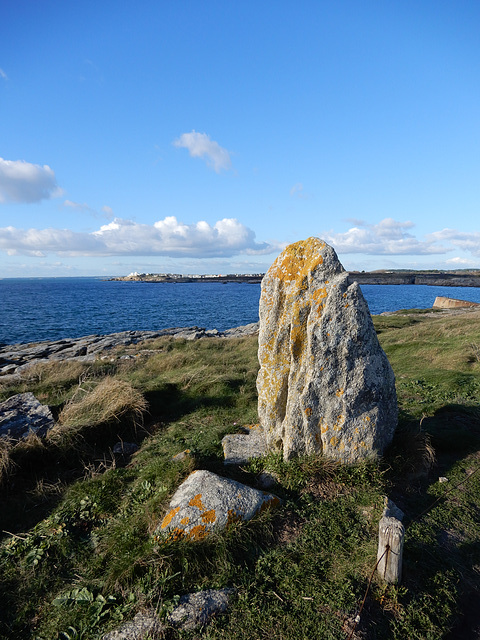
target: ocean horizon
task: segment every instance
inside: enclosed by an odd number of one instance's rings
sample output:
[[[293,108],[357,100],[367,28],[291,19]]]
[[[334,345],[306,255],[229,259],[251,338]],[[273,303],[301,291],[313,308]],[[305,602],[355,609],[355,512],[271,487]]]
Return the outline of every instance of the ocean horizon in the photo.
[[[131,330],[157,330],[176,327],[198,326],[207,329],[224,330],[258,321],[258,306],[260,295],[260,283],[160,283],[112,281],[105,276],[80,277],[1,278],[0,283],[1,314],[0,319],[0,343],[10,344],[74,338],[95,334],[101,335]],[[442,296],[480,303],[480,287],[451,287],[420,285],[360,285],[372,315],[404,309],[417,308],[424,309],[432,307],[435,297]]]

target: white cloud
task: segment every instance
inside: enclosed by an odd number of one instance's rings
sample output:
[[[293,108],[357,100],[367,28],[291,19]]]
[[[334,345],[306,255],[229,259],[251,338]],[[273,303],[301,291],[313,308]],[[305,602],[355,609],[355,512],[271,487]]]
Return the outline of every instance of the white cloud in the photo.
[[[296,196],[302,198],[303,196],[303,188],[304,188],[302,183],[296,183],[290,190],[290,195],[292,196]]]
[[[85,203],[78,203],[67,199],[63,202],[63,206],[78,211],[91,211],[91,208]]]
[[[228,257],[239,254],[258,255],[268,254],[277,250],[276,246],[256,242],[254,232],[235,219],[222,219],[212,226],[204,221],[188,225],[181,223],[175,217],[171,216],[149,225],[116,218],[93,233],[83,233],[62,229],[31,229],[25,230],[12,227],[0,228],[0,249],[11,255],[45,256],[49,253],[72,256],[111,256],[120,255],[186,257],[197,258]]]
[[[459,257],[455,257],[453,258],[447,259],[446,262],[447,264],[451,264],[455,266],[458,265],[472,265],[472,261],[468,259]]]
[[[355,253],[386,255],[426,255],[446,253],[449,249],[437,244],[437,239],[431,237],[426,241],[420,241],[406,231],[414,226],[412,222],[399,222],[391,218],[387,218],[375,225],[359,222],[356,226],[343,233],[336,233],[330,232],[323,234],[322,238],[333,246],[337,252],[342,254]]]
[[[1,67],[0,69],[0,78],[5,79],[3,80],[8,80],[8,76],[7,75]]]
[[[443,230],[429,234],[428,238],[430,238],[434,241],[446,241],[452,244],[455,248],[469,252],[476,257],[480,257],[480,232],[462,232],[452,229],[443,229]]]
[[[0,158],[0,203],[9,202],[20,202],[27,203],[38,202],[42,200],[60,196],[62,191],[57,184],[54,172],[48,165],[42,165],[33,164],[23,161],[10,161]]]
[[[212,140],[209,135],[192,130],[192,132],[183,134],[173,142],[174,146],[187,149],[191,157],[197,157],[206,159],[208,165],[213,167],[218,174],[221,170],[229,170],[231,167],[231,162],[230,153],[224,148],[219,145],[216,141]]]
[[[67,199],[63,202],[63,206],[74,211],[81,213],[87,213],[95,218],[100,219],[111,219],[113,216],[113,209],[108,206],[102,206],[100,214],[86,203],[78,203]]]
[[[113,215],[114,213],[112,208],[106,205],[102,207],[101,210],[106,217],[109,218],[113,217]]]

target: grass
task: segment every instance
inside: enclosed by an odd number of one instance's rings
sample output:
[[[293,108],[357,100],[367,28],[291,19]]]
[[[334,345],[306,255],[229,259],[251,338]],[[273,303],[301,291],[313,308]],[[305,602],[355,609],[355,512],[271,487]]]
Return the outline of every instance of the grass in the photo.
[[[109,359],[90,365],[42,365],[2,390],[3,398],[28,389],[51,406],[58,423],[48,438],[1,444],[3,540],[0,547],[0,637],[41,640],[78,638],[95,640],[145,608],[155,608],[162,616],[172,609],[182,594],[205,588],[237,587],[229,611],[201,631],[179,633],[168,629],[164,638],[244,639],[273,638],[292,640],[300,638],[343,639],[450,639],[468,637],[468,629],[479,620],[461,617],[479,599],[480,560],[480,458],[479,405],[480,365],[474,345],[480,344],[480,322],[474,313],[449,317],[405,312],[373,319],[378,333],[396,374],[401,417],[395,439],[383,460],[344,467],[318,456],[285,463],[277,454],[254,460],[240,469],[225,469],[222,462],[221,437],[256,421],[257,339],[183,341],[166,338],[116,350]],[[155,531],[178,484],[195,468],[208,469],[253,485],[264,470],[279,478],[275,491],[282,499],[282,507],[196,543],[160,540]],[[378,523],[387,493],[405,512],[406,536],[402,585],[386,586],[374,577],[357,629],[352,628],[376,559]],[[120,440],[137,443],[140,448],[128,464],[112,454],[113,445]],[[181,451],[189,451],[182,459],[173,459]]]

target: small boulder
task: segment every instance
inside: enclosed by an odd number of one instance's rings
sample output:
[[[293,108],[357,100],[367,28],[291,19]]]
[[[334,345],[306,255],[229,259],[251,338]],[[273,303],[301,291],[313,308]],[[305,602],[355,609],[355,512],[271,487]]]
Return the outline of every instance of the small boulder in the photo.
[[[190,449],[186,449],[171,457],[172,461],[179,462],[186,460],[190,455],[191,450]]]
[[[15,395],[0,404],[0,436],[6,436],[16,440],[24,438],[31,432],[43,437],[54,424],[54,418],[48,406],[40,403],[31,392],[27,392]]]
[[[121,441],[116,443],[113,447],[112,451],[115,456],[123,457],[125,458],[130,457],[139,450],[139,446],[135,443]]]
[[[345,463],[353,462],[382,453],[391,440],[396,427],[398,414],[394,374],[386,356],[378,341],[367,304],[357,283],[351,284],[333,248],[316,237],[288,246],[276,260],[263,279],[259,310],[260,317],[259,352],[260,371],[257,380],[259,416],[270,450],[282,450],[285,460],[297,455],[322,454]]]
[[[260,425],[253,425],[245,429],[246,433],[234,434],[226,435],[222,440],[222,445],[224,453],[224,464],[245,464],[249,459],[264,456],[267,452],[267,447],[264,432]]]
[[[170,538],[177,539],[184,537],[194,541],[204,538],[209,532],[220,530],[236,521],[245,521],[251,519],[254,515],[268,506],[275,506],[280,503],[280,499],[274,495],[252,488],[233,480],[222,477],[205,470],[196,470],[179,487],[172,498],[168,511],[156,532],[168,534]]]

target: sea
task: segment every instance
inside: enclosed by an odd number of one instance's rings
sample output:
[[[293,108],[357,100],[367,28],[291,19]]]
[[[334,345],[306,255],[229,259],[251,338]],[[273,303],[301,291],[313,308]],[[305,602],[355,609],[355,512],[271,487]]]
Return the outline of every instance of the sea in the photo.
[[[166,328],[194,326],[222,330],[258,321],[258,306],[260,295],[260,284],[244,283],[156,283],[113,281],[98,277],[70,278],[0,278],[0,344],[9,344],[73,338],[96,334],[102,335],[127,330],[157,330]],[[361,285],[372,315],[404,309],[432,307],[436,295],[476,302],[480,302],[480,287],[448,287],[421,285]]]

